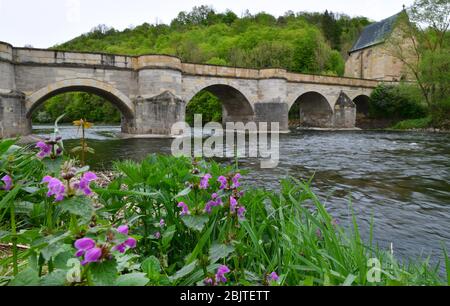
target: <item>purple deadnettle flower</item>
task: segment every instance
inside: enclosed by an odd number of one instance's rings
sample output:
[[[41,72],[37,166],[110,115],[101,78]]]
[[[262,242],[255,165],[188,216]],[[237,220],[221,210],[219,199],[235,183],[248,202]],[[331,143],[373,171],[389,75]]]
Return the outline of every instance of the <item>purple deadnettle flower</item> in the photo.
[[[92,195],[92,191],[90,188],[90,183],[94,181],[98,178],[95,173],[91,172],[86,172],[81,178],[79,183],[74,186],[81,191],[87,196]]]
[[[12,180],[12,178],[8,175],[6,175],[0,180],[4,182],[4,186],[0,188],[2,190],[9,191],[11,190],[13,185]]]
[[[80,257],[84,256],[84,260],[81,263],[83,266],[89,263],[93,262],[97,262],[101,259],[102,255],[102,251],[100,248],[96,247],[96,244],[94,240],[90,238],[83,238],[78,240],[77,240],[74,245],[77,250],[76,254],[74,254],[78,257]]]
[[[99,248],[95,247],[86,251],[84,258],[84,259],[81,263],[83,266],[89,263],[97,262],[101,259],[102,255],[102,250]]]
[[[132,248],[130,249],[136,248],[137,242],[135,238],[130,237],[129,236],[126,241],[113,247],[112,249],[113,251],[117,251],[121,253],[125,253],[127,249],[128,248]],[[120,234],[126,235],[128,236],[129,232],[129,227],[126,225],[122,225],[118,227],[117,230]]]
[[[239,219],[243,219],[245,218],[246,208],[244,206],[240,206],[237,212]]]
[[[160,223],[160,227],[162,228],[165,227],[165,220],[163,219],[161,219],[159,225]]]
[[[190,215],[190,212],[188,207],[184,202],[180,202],[177,207],[182,208],[181,215],[182,216]]]
[[[154,236],[156,239],[160,239],[161,237],[161,233],[160,232],[156,232],[154,235]]]
[[[115,251],[117,251],[123,254],[124,253],[126,252],[127,248],[134,249],[132,248],[136,248],[137,242],[135,238],[129,237],[125,242],[118,245],[114,246],[112,250]]]
[[[206,189],[204,190],[208,189],[209,185],[209,181],[212,177],[211,174],[206,174],[201,180],[199,189]]]
[[[214,282],[212,278],[210,277],[209,277],[204,280],[204,284],[207,286],[213,286],[214,284]]]
[[[271,282],[275,282],[279,281],[279,277],[276,272],[272,272],[269,276],[268,274],[268,281]]]
[[[48,188],[47,197],[51,197],[54,196],[55,198],[55,202],[59,202],[63,200],[65,196],[65,187],[63,183],[59,180],[55,178],[49,176],[45,176],[42,182],[48,184]]]
[[[77,240],[74,245],[77,250],[76,256],[79,257],[83,256],[86,252],[87,251],[95,247],[96,245],[95,241],[93,239],[89,238],[83,238]]]
[[[216,278],[216,282],[219,283],[226,283],[227,281],[227,277],[226,279],[225,274],[229,273],[230,271],[230,270],[227,266],[223,265],[221,265],[218,269],[218,270],[215,276]]]
[[[135,248],[136,248],[137,243],[136,239],[135,239],[131,237],[127,239],[124,244],[128,247],[132,249]]]
[[[218,182],[222,183],[220,184],[222,185],[218,188],[221,190],[226,189],[228,185],[228,181],[227,180],[224,176],[220,176],[218,179]]]
[[[40,149],[40,151],[37,155],[40,159],[44,159],[46,157],[50,156],[51,154],[52,147],[49,145],[41,141],[36,144],[36,147]]]
[[[235,213],[236,211],[237,204],[238,204],[236,199],[234,197],[230,197],[230,209],[231,213]]]
[[[243,178],[242,177],[240,173],[237,173],[232,179],[233,184],[232,188],[235,189],[240,187],[241,186],[239,182],[239,179]]]
[[[122,225],[118,227],[117,230],[120,233],[124,235],[128,235],[129,231],[129,227],[126,225]]]

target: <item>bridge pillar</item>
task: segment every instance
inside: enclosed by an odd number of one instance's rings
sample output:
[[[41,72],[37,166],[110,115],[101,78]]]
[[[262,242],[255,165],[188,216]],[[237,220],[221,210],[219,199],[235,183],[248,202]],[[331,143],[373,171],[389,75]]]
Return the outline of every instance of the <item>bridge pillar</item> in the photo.
[[[342,91],[341,91],[334,108],[333,122],[333,126],[337,128],[354,128],[356,124],[356,106],[354,102]]]
[[[278,122],[279,124],[280,131],[284,132],[288,131],[288,120],[289,108],[287,103],[287,86],[286,71],[281,69],[266,69],[261,71],[261,73],[264,78],[259,81],[259,95],[260,101],[254,105],[255,113],[255,120],[258,122],[267,122],[269,129],[271,122]]]
[[[173,125],[178,122],[184,122],[185,118],[185,111],[186,105],[184,101],[169,91],[167,91],[159,95],[149,98],[138,97],[136,101],[136,106],[135,129],[134,134],[147,135],[145,134],[166,135],[170,135]]]
[[[24,94],[16,90],[15,77],[15,71],[12,63],[13,55],[13,47],[9,44],[0,42],[0,138],[4,138],[15,137],[21,135],[27,135],[31,133],[31,127],[29,121],[26,117],[25,98]]]
[[[0,92],[0,138],[7,138],[31,134],[31,127],[30,120],[28,120],[26,116],[25,97],[23,93],[15,91],[8,92]]]

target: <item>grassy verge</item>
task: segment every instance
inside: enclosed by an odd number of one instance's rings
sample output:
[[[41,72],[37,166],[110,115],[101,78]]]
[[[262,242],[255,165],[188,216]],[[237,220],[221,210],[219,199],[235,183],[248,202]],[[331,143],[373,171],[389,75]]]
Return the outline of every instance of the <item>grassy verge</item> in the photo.
[[[430,117],[424,117],[426,118],[412,119],[401,121],[396,124],[391,128],[393,129],[400,130],[421,129],[426,129],[431,127],[432,122],[432,118]]]

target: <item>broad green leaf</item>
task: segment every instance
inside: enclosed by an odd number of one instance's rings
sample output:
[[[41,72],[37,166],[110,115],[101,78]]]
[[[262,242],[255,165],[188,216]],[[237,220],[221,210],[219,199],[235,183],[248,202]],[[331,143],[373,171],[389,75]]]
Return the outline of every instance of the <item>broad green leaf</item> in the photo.
[[[176,274],[168,278],[171,280],[177,280],[186,276],[194,271],[197,265],[197,260],[196,260],[191,263],[185,266],[175,273]]]
[[[216,262],[220,259],[225,258],[231,253],[234,251],[234,247],[230,245],[218,244],[213,244],[210,249],[209,252],[209,259],[211,263],[215,263]]]
[[[187,215],[189,216],[183,216],[182,219],[183,222],[188,228],[201,232],[208,221],[210,219],[206,216],[191,216]]]
[[[149,280],[146,275],[145,273],[130,273],[132,274],[127,274],[119,276],[116,281],[115,285],[118,286],[144,286],[148,284]]]
[[[69,233],[65,233],[56,237],[51,237],[50,239],[46,239],[47,241],[47,246],[42,249],[41,253],[45,260],[47,261],[61,253],[66,252],[69,246],[65,244],[63,240],[67,238],[70,234]]]
[[[173,198],[175,199],[186,196],[187,195],[193,190],[191,189],[193,188],[189,187],[183,190],[178,194]]]
[[[61,270],[68,270],[71,268],[67,266],[68,259],[69,260],[73,258],[74,258],[74,252],[72,251],[67,251],[59,253],[56,257],[55,255],[53,262],[55,268]]]
[[[41,278],[39,285],[44,286],[64,286],[66,283],[66,279],[67,271],[61,270],[55,270],[55,271]]]
[[[37,271],[31,268],[27,268],[18,274],[9,284],[9,286],[34,286],[39,285],[40,280]]]
[[[141,265],[142,270],[145,272],[150,279],[158,279],[160,274],[161,268],[159,260],[154,256],[151,256],[143,261]]]
[[[91,200],[89,198],[85,197],[72,197],[60,203],[59,206],[64,212],[68,212],[75,215],[83,217],[85,219],[90,219],[94,211]]]
[[[6,139],[1,141],[0,142],[0,155],[1,155],[8,151],[9,148],[15,144],[18,140],[19,139]]]
[[[114,260],[111,260],[100,263],[93,263],[89,264],[89,273],[90,279],[93,285],[98,286],[111,286],[115,284],[117,277],[118,272],[117,269],[117,264]]]

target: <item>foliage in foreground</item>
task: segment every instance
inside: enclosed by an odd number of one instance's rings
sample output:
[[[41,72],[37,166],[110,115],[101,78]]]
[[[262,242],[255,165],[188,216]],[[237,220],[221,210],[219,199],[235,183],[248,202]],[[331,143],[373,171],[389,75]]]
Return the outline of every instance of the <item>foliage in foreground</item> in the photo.
[[[226,285],[444,285],[436,270],[425,263],[401,265],[388,253],[366,244],[361,239],[356,221],[351,230],[346,231],[333,219],[310,189],[308,182],[300,182],[292,179],[283,181],[279,193],[263,190],[247,189],[240,184],[241,173],[231,167],[226,168],[213,162],[195,161],[185,158],[151,155],[140,163],[128,161],[115,163],[119,177],[106,188],[90,188],[97,176],[86,168],[78,168],[73,161],[65,161],[51,141],[51,149],[39,152],[39,159],[30,147],[25,149],[14,146],[14,141],[6,140],[0,143],[0,180],[0,243],[13,245],[14,255],[0,259],[0,284],[8,285]],[[379,283],[366,276],[377,274],[367,262],[374,257],[381,263]]]

